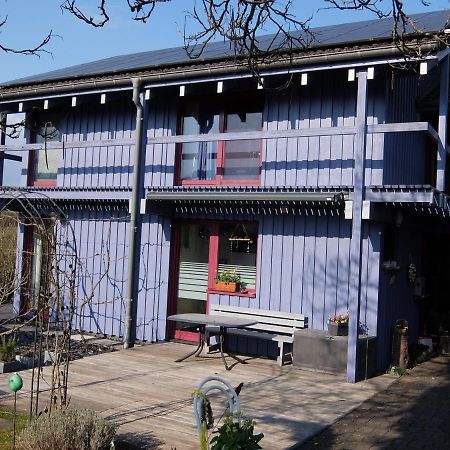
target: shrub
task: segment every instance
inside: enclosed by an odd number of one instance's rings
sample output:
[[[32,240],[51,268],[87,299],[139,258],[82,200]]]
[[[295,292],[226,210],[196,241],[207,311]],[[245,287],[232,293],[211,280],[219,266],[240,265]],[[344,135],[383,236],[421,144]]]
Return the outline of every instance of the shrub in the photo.
[[[15,351],[16,341],[14,337],[8,338],[7,340],[5,335],[3,335],[2,337],[1,335],[0,350],[0,360],[4,362],[11,362],[15,360]]]
[[[15,276],[16,254],[17,218],[14,213],[4,212],[0,214],[0,259],[1,263],[0,270],[0,302],[3,303],[10,300],[14,291],[15,283]]]
[[[108,450],[115,435],[117,426],[113,423],[101,418],[92,410],[69,407],[43,414],[37,418],[26,428],[21,433],[18,438],[17,447],[18,450]]]

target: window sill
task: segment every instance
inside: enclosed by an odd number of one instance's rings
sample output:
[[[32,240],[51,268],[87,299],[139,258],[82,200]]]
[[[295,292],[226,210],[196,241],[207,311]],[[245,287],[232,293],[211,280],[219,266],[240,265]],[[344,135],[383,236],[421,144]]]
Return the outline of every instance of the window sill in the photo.
[[[207,180],[192,180],[184,179],[179,181],[179,185],[184,186],[235,186],[239,185],[250,186],[261,186],[260,176],[256,179],[230,179],[224,180],[223,178],[219,178]]]
[[[57,186],[57,182],[56,181],[44,180],[36,180],[31,183],[31,185],[35,187],[55,187]]]
[[[219,291],[212,289],[208,289],[207,292],[209,294],[215,294],[233,296],[251,298],[256,298],[256,292],[251,291],[247,292],[231,292]]]

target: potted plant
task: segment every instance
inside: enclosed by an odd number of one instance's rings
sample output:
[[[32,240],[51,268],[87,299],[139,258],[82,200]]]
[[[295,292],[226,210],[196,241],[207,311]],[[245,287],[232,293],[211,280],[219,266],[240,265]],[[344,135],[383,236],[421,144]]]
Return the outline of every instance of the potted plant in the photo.
[[[16,361],[20,362],[25,368],[29,369],[33,367],[33,358],[34,352],[30,349],[24,349],[20,354],[15,356]],[[36,357],[34,361],[34,365],[37,366],[38,364],[38,358]],[[41,357],[41,365],[44,363],[44,359],[45,358]]]
[[[241,282],[240,274],[236,273],[235,269],[227,269],[222,271],[218,271],[215,280],[214,289],[218,291],[231,292],[236,292],[239,290],[240,280]]]
[[[337,314],[330,317],[328,321],[328,331],[331,336],[348,336],[349,313],[348,311],[343,314]]]
[[[15,351],[16,341],[14,337],[7,339],[5,335],[2,335],[0,343],[0,373],[14,372],[22,369],[22,365],[17,361],[15,359]]]

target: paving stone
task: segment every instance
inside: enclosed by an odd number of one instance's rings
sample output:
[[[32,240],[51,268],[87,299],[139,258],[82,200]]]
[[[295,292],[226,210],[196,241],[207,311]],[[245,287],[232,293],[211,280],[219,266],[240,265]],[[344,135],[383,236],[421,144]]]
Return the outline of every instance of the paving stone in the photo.
[[[394,450],[399,449],[434,449],[439,450],[450,449],[450,428],[447,423],[450,412],[450,357],[441,356],[423,363],[415,368],[392,384],[384,391],[375,395],[360,406],[313,438],[296,448],[303,450],[310,450],[320,448],[330,450],[342,450],[346,448],[353,450],[366,449]]]
[[[76,341],[91,341],[96,339],[100,339],[96,336],[88,335],[75,334],[71,336],[71,340]]]

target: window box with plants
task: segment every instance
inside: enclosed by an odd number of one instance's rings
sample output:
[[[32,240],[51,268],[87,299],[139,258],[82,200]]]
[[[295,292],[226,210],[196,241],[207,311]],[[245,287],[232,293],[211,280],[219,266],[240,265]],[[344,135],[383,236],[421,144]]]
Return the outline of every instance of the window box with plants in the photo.
[[[241,279],[239,274],[234,270],[224,270],[222,271],[218,271],[216,277],[214,281],[214,290],[224,292],[237,292],[239,291]]]
[[[349,315],[348,311],[343,314],[337,314],[330,317],[328,321],[328,333],[332,336],[348,336]]]

